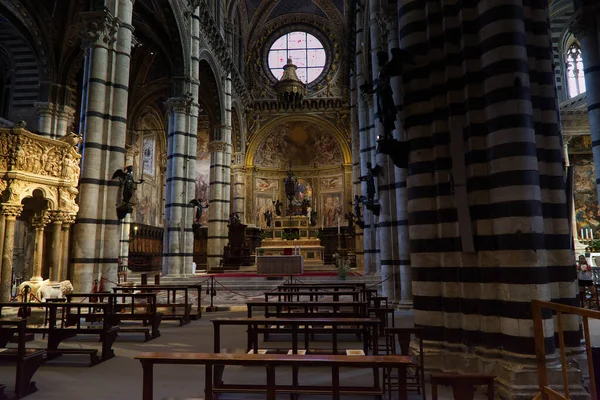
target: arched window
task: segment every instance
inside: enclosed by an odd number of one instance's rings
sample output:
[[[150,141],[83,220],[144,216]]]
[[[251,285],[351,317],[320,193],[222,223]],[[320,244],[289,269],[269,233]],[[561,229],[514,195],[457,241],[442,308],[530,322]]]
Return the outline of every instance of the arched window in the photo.
[[[567,76],[567,80],[569,97],[574,97],[586,91],[584,76],[584,67],[580,47],[576,44],[572,44],[569,48],[566,55]]]

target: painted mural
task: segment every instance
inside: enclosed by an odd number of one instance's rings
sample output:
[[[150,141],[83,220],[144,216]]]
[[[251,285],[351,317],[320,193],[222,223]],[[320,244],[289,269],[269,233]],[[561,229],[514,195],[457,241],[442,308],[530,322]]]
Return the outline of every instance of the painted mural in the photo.
[[[291,162],[292,167],[299,166],[321,167],[326,166],[339,165],[343,163],[343,155],[339,145],[333,135],[317,124],[306,122],[290,122],[279,125],[266,135],[265,139],[258,146],[254,160],[254,165],[269,168],[287,168]]]
[[[261,178],[257,177],[255,180],[255,197],[254,218],[254,222],[258,227],[265,228],[266,224],[264,213],[268,210],[275,216],[275,210],[273,202],[277,198],[278,188],[278,180],[276,179]]]
[[[195,198],[200,201],[202,205],[208,205],[209,199],[210,165],[210,153],[208,149],[209,137],[208,131],[203,132],[199,131],[197,135],[196,167],[195,190]],[[206,226],[208,223],[208,210],[203,210],[201,218],[193,222]]]
[[[323,193],[321,202],[323,211],[322,216],[322,223],[323,227],[334,227],[338,225],[338,219],[340,224],[340,225],[344,225],[342,200],[343,196],[341,192],[335,192],[331,193]]]
[[[575,191],[574,195],[575,213],[578,237],[581,237],[581,231],[591,229],[595,238],[600,238],[600,212],[595,182],[595,175],[592,156],[590,153],[585,155],[570,155],[570,161],[574,168],[574,185]]]

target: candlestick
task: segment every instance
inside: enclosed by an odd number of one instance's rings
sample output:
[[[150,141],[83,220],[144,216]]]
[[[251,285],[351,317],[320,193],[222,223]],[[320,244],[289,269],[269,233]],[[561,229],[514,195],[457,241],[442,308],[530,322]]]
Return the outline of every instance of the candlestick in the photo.
[[[338,235],[341,233],[340,224],[340,218],[338,217],[337,221],[337,225]]]
[[[581,239],[584,239],[584,229],[581,229],[581,231],[580,235]]]

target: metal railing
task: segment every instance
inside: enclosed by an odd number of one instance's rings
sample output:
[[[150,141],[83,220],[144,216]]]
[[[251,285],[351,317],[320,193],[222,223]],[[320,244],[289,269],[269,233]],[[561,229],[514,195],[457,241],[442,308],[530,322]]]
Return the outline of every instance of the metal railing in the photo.
[[[600,319],[600,311],[596,311],[544,301],[532,300],[532,307],[536,355],[538,375],[538,384],[540,392],[534,399],[547,400],[570,400],[567,363],[565,351],[564,336],[562,321],[563,314],[575,315],[582,317],[589,376],[591,399],[598,399],[597,394],[592,355],[589,327],[589,319]],[[542,313],[543,309],[552,310],[555,314],[558,327],[558,335],[560,358],[562,369],[562,376],[564,391],[564,395],[551,388],[548,381],[548,375],[546,363],[546,357],[544,331]]]

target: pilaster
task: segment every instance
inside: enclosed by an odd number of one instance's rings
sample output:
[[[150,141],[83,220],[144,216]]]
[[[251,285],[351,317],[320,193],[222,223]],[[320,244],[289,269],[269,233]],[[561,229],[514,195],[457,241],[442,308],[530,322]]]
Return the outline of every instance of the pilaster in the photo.
[[[35,229],[35,238],[34,257],[33,274],[30,280],[36,282],[44,280],[41,274],[42,274],[43,253],[44,247],[44,231],[45,227],[50,221],[49,216],[45,212],[40,215],[34,216],[32,219],[32,225]]]

